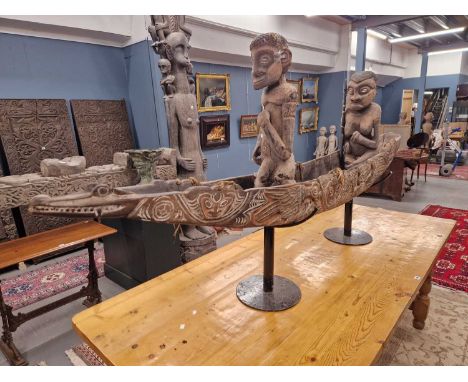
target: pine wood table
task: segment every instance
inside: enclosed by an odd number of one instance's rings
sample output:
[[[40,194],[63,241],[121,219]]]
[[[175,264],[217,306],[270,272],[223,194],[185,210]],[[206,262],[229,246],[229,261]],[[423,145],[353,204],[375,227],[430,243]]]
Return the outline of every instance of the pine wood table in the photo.
[[[372,234],[374,241],[369,245],[358,247],[338,245],[323,238],[323,230],[343,222],[343,207],[321,214],[298,226],[276,230],[276,252],[275,273],[289,278],[301,286],[302,300],[291,309],[280,312],[262,312],[244,306],[236,297],[236,287],[239,281],[253,274],[261,274],[263,263],[263,231],[258,231],[198,259],[116,296],[74,316],[73,325],[82,338],[110,365],[370,365],[376,360],[402,313],[408,308],[413,308],[415,326],[422,328],[428,312],[431,270],[439,250],[444,244],[456,222],[448,220],[355,205],[353,225]]]
[[[81,244],[85,244],[88,250],[89,262],[88,284],[78,291],[61,298],[48,304],[27,312],[14,315],[12,307],[5,302],[3,297],[0,279],[0,314],[2,321],[2,335],[0,339],[0,349],[7,358],[11,365],[28,365],[27,361],[15,346],[12,334],[25,322],[82,297],[87,297],[83,304],[88,307],[101,301],[101,294],[98,287],[98,274],[94,258],[94,240],[113,234],[117,230],[93,221],[83,221],[77,223],[6,242],[0,244],[0,269],[14,265]]]

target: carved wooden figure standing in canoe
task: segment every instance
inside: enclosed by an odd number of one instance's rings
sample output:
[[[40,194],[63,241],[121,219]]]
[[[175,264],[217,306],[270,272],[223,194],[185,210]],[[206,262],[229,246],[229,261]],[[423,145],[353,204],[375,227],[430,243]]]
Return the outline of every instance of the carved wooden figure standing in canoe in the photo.
[[[344,144],[345,164],[346,168],[350,167],[363,162],[376,154],[379,141],[379,133],[381,114],[381,109],[379,105],[373,102],[376,95],[376,75],[370,71],[357,72],[352,75],[347,88],[344,136]]]
[[[292,56],[285,38],[275,33],[266,33],[255,38],[250,46],[252,61],[252,75],[254,89],[260,89],[265,88],[261,100],[263,108],[257,118],[257,123],[260,129],[260,133],[254,150],[253,159],[260,167],[255,180],[255,187],[261,187],[294,183],[295,169],[295,163],[293,151],[293,141],[295,122],[295,116],[298,99],[297,89],[286,81],[286,74],[291,64]]]

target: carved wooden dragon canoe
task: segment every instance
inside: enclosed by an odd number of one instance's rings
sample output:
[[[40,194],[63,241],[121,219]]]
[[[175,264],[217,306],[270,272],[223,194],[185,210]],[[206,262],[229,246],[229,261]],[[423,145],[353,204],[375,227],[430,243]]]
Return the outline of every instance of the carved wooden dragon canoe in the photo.
[[[307,175],[299,175],[300,181],[292,184],[258,188],[253,188],[254,175],[208,182],[197,183],[191,179],[166,181],[156,180],[152,184],[118,188],[111,191],[103,186],[97,186],[92,192],[58,197],[51,197],[42,194],[33,198],[29,207],[30,213],[59,216],[88,217],[120,217],[155,222],[203,226],[244,227],[277,227],[298,224],[317,213],[327,211],[347,202],[364,192],[383,177],[399,146],[399,136],[390,133],[383,135],[375,155],[366,161],[344,171],[338,166],[313,179],[305,179]],[[338,159],[339,154],[335,153],[325,160]]]

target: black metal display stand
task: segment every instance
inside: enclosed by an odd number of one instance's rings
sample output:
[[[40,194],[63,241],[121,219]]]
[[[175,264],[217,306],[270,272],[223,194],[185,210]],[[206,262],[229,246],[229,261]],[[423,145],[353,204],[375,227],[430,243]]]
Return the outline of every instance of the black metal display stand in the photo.
[[[288,279],[280,276],[274,275],[274,227],[264,227],[264,271],[263,275],[254,275],[242,281],[238,284],[236,293],[239,300],[246,305],[255,309],[266,311],[278,311],[285,310],[294,306],[301,300],[301,292],[299,288],[295,283]]]
[[[371,243],[373,239],[371,235],[364,231],[357,229],[352,229],[352,220],[353,200],[345,204],[344,227],[336,227],[328,229],[324,232],[324,236],[329,240],[339,244],[348,245],[363,245]]]

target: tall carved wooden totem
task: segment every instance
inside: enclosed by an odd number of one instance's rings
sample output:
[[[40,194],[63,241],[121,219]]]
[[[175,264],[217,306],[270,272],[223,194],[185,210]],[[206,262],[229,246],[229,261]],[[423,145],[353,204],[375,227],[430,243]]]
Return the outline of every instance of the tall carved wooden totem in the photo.
[[[153,15],[148,29],[153,41],[153,49],[160,57],[158,64],[162,77],[160,84],[162,88],[169,134],[169,141],[170,147],[176,150],[177,174],[178,178],[191,178],[198,182],[206,180],[205,171],[207,167],[207,161],[201,149],[199,129],[199,119],[195,91],[195,83],[192,71],[193,67],[189,58],[191,30],[185,26],[185,16],[170,16],[166,15],[158,16]],[[195,258],[216,248],[216,233],[211,227],[195,226],[187,226],[183,225],[179,236],[182,246],[182,258],[184,262]]]

